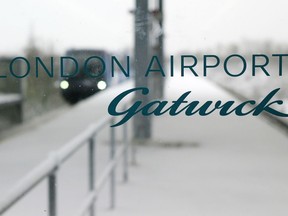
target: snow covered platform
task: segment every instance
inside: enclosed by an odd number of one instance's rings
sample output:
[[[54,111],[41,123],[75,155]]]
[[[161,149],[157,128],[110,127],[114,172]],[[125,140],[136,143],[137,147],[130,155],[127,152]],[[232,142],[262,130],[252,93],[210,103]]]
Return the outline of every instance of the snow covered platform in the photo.
[[[288,139],[286,135],[260,117],[239,117],[232,115],[223,118],[216,114],[203,117],[195,116],[188,117],[183,115],[172,117],[164,117],[154,118],[154,142],[149,146],[142,146],[139,150],[138,158],[139,164],[131,173],[131,182],[127,185],[121,185],[118,190],[117,209],[113,211],[100,211],[98,215],[113,216],[173,216],[177,215],[186,216],[232,216],[269,216],[273,215],[284,216],[288,213],[288,188],[287,184],[288,178]],[[191,90],[192,98],[203,101],[212,99],[217,100],[235,100],[232,96],[220,89],[212,83],[202,79],[193,78],[184,80],[179,78],[179,80],[170,80],[166,86],[166,92],[167,100],[176,100],[183,92]]]
[[[105,190],[101,192],[97,208],[97,215],[104,216],[192,216],[232,216],[269,216],[273,215],[286,216],[288,211],[288,167],[288,139],[286,135],[259,117],[239,117],[232,115],[221,117],[216,113],[204,117],[179,115],[172,117],[165,115],[153,119],[153,138],[148,145],[139,147],[137,152],[137,166],[131,166],[129,184],[124,184],[118,174],[116,210],[108,210],[108,194]],[[0,191],[1,197],[23,175],[41,161],[51,151],[57,149],[92,122],[96,121],[107,112],[107,105],[117,94],[131,87],[130,83],[102,93],[72,108],[67,108],[47,119],[25,128],[11,138],[3,140],[0,146]],[[73,215],[87,193],[87,149],[83,148],[75,157],[59,170],[58,196],[59,204],[59,215]],[[191,98],[199,101],[214,100],[236,100],[213,84],[200,78],[172,78],[167,81],[165,94],[167,100],[175,100],[186,91],[192,91]],[[18,203],[7,215],[47,215],[47,182],[43,182],[26,198]],[[108,155],[107,142],[107,130],[97,140],[98,173],[105,164]]]

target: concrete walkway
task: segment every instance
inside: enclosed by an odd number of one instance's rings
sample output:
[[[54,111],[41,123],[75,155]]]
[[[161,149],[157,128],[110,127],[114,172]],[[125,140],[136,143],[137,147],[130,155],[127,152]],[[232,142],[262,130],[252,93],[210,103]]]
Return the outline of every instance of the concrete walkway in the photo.
[[[269,216],[273,215],[286,216],[288,212],[288,154],[288,138],[282,133],[259,117],[239,117],[233,116],[221,117],[216,113],[206,117],[177,115],[173,117],[165,116],[154,118],[153,137],[149,145],[138,147],[138,164],[130,168],[130,183],[123,184],[118,174],[117,199],[116,209],[112,211],[108,209],[108,195],[106,189],[101,192],[99,202],[97,206],[98,215],[109,216],[168,216],[172,215],[187,216]],[[94,97],[71,109],[64,110],[55,118],[43,125],[39,125],[16,135],[10,139],[4,140],[0,146],[0,194],[4,194],[17,180],[40,161],[51,151],[58,148],[86,126],[106,113],[107,103],[120,92],[131,87],[131,83],[125,85]],[[59,171],[59,215],[72,215],[76,211],[80,201],[84,198],[87,191],[87,168],[86,149],[82,150]],[[186,91],[192,91],[190,99],[205,101],[210,100],[230,100],[234,98],[208,81],[198,78],[186,77],[167,81],[166,89],[166,100],[175,100]],[[7,215],[47,215],[46,198],[46,182],[44,182],[24,200],[15,206]],[[100,169],[104,166],[107,159],[107,134],[104,130],[103,137],[99,137],[98,160]]]

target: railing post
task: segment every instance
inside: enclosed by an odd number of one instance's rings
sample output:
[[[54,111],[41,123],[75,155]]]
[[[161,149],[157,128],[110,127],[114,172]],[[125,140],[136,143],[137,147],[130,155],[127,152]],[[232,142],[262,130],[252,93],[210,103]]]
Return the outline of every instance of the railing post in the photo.
[[[57,182],[56,177],[56,169],[49,174],[48,179],[48,200],[49,216],[56,216],[57,214],[57,200],[56,194],[57,196],[56,186]]]
[[[88,153],[88,171],[89,191],[94,191],[95,187],[95,142],[93,137],[92,136],[89,140]],[[95,211],[94,202],[93,202],[90,207],[90,216],[94,216],[95,215]]]
[[[116,184],[115,177],[115,166],[114,166],[111,172],[110,177],[110,207],[112,210],[115,206],[115,182]],[[111,161],[115,159],[115,127],[111,127],[110,132],[110,159]],[[111,125],[115,124],[114,123],[114,118],[112,118],[111,121]]]
[[[131,152],[131,163],[132,165],[136,165],[137,164],[136,155],[137,151],[135,143],[135,139],[134,142],[133,142],[130,144],[131,148],[130,146]]]
[[[128,133],[127,124],[124,124],[123,127],[123,137],[124,147],[123,164],[123,178],[124,182],[127,182],[128,180],[128,150],[129,146],[128,139]]]

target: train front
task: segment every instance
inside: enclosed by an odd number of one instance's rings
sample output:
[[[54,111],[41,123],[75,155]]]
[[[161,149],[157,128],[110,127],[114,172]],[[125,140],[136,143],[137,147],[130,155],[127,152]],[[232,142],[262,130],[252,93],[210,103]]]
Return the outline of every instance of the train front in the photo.
[[[73,104],[94,94],[107,88],[109,84],[109,80],[105,72],[109,64],[105,64],[109,61],[109,55],[105,51],[93,50],[69,50],[66,54],[67,58],[68,57],[64,64],[65,74],[60,81],[60,88],[63,96],[68,103]]]

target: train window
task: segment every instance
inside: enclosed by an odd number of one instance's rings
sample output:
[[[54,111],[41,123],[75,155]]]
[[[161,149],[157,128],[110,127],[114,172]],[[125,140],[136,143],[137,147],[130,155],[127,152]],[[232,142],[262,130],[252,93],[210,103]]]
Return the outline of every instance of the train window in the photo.
[[[97,76],[103,73],[104,69],[103,65],[99,62],[95,62],[97,63],[91,63],[87,65],[87,69],[86,69],[88,73],[94,76]]]
[[[92,57],[85,61],[84,68],[84,72],[89,76],[94,77],[98,77],[102,76],[105,71],[105,63],[102,59],[98,58],[93,58],[93,60]]]
[[[64,63],[63,68],[64,66],[63,71],[65,71],[65,74],[66,76],[73,75],[76,73],[77,75],[78,71],[79,68],[75,68],[78,66],[74,63],[76,62],[70,61],[65,61],[65,65]]]

